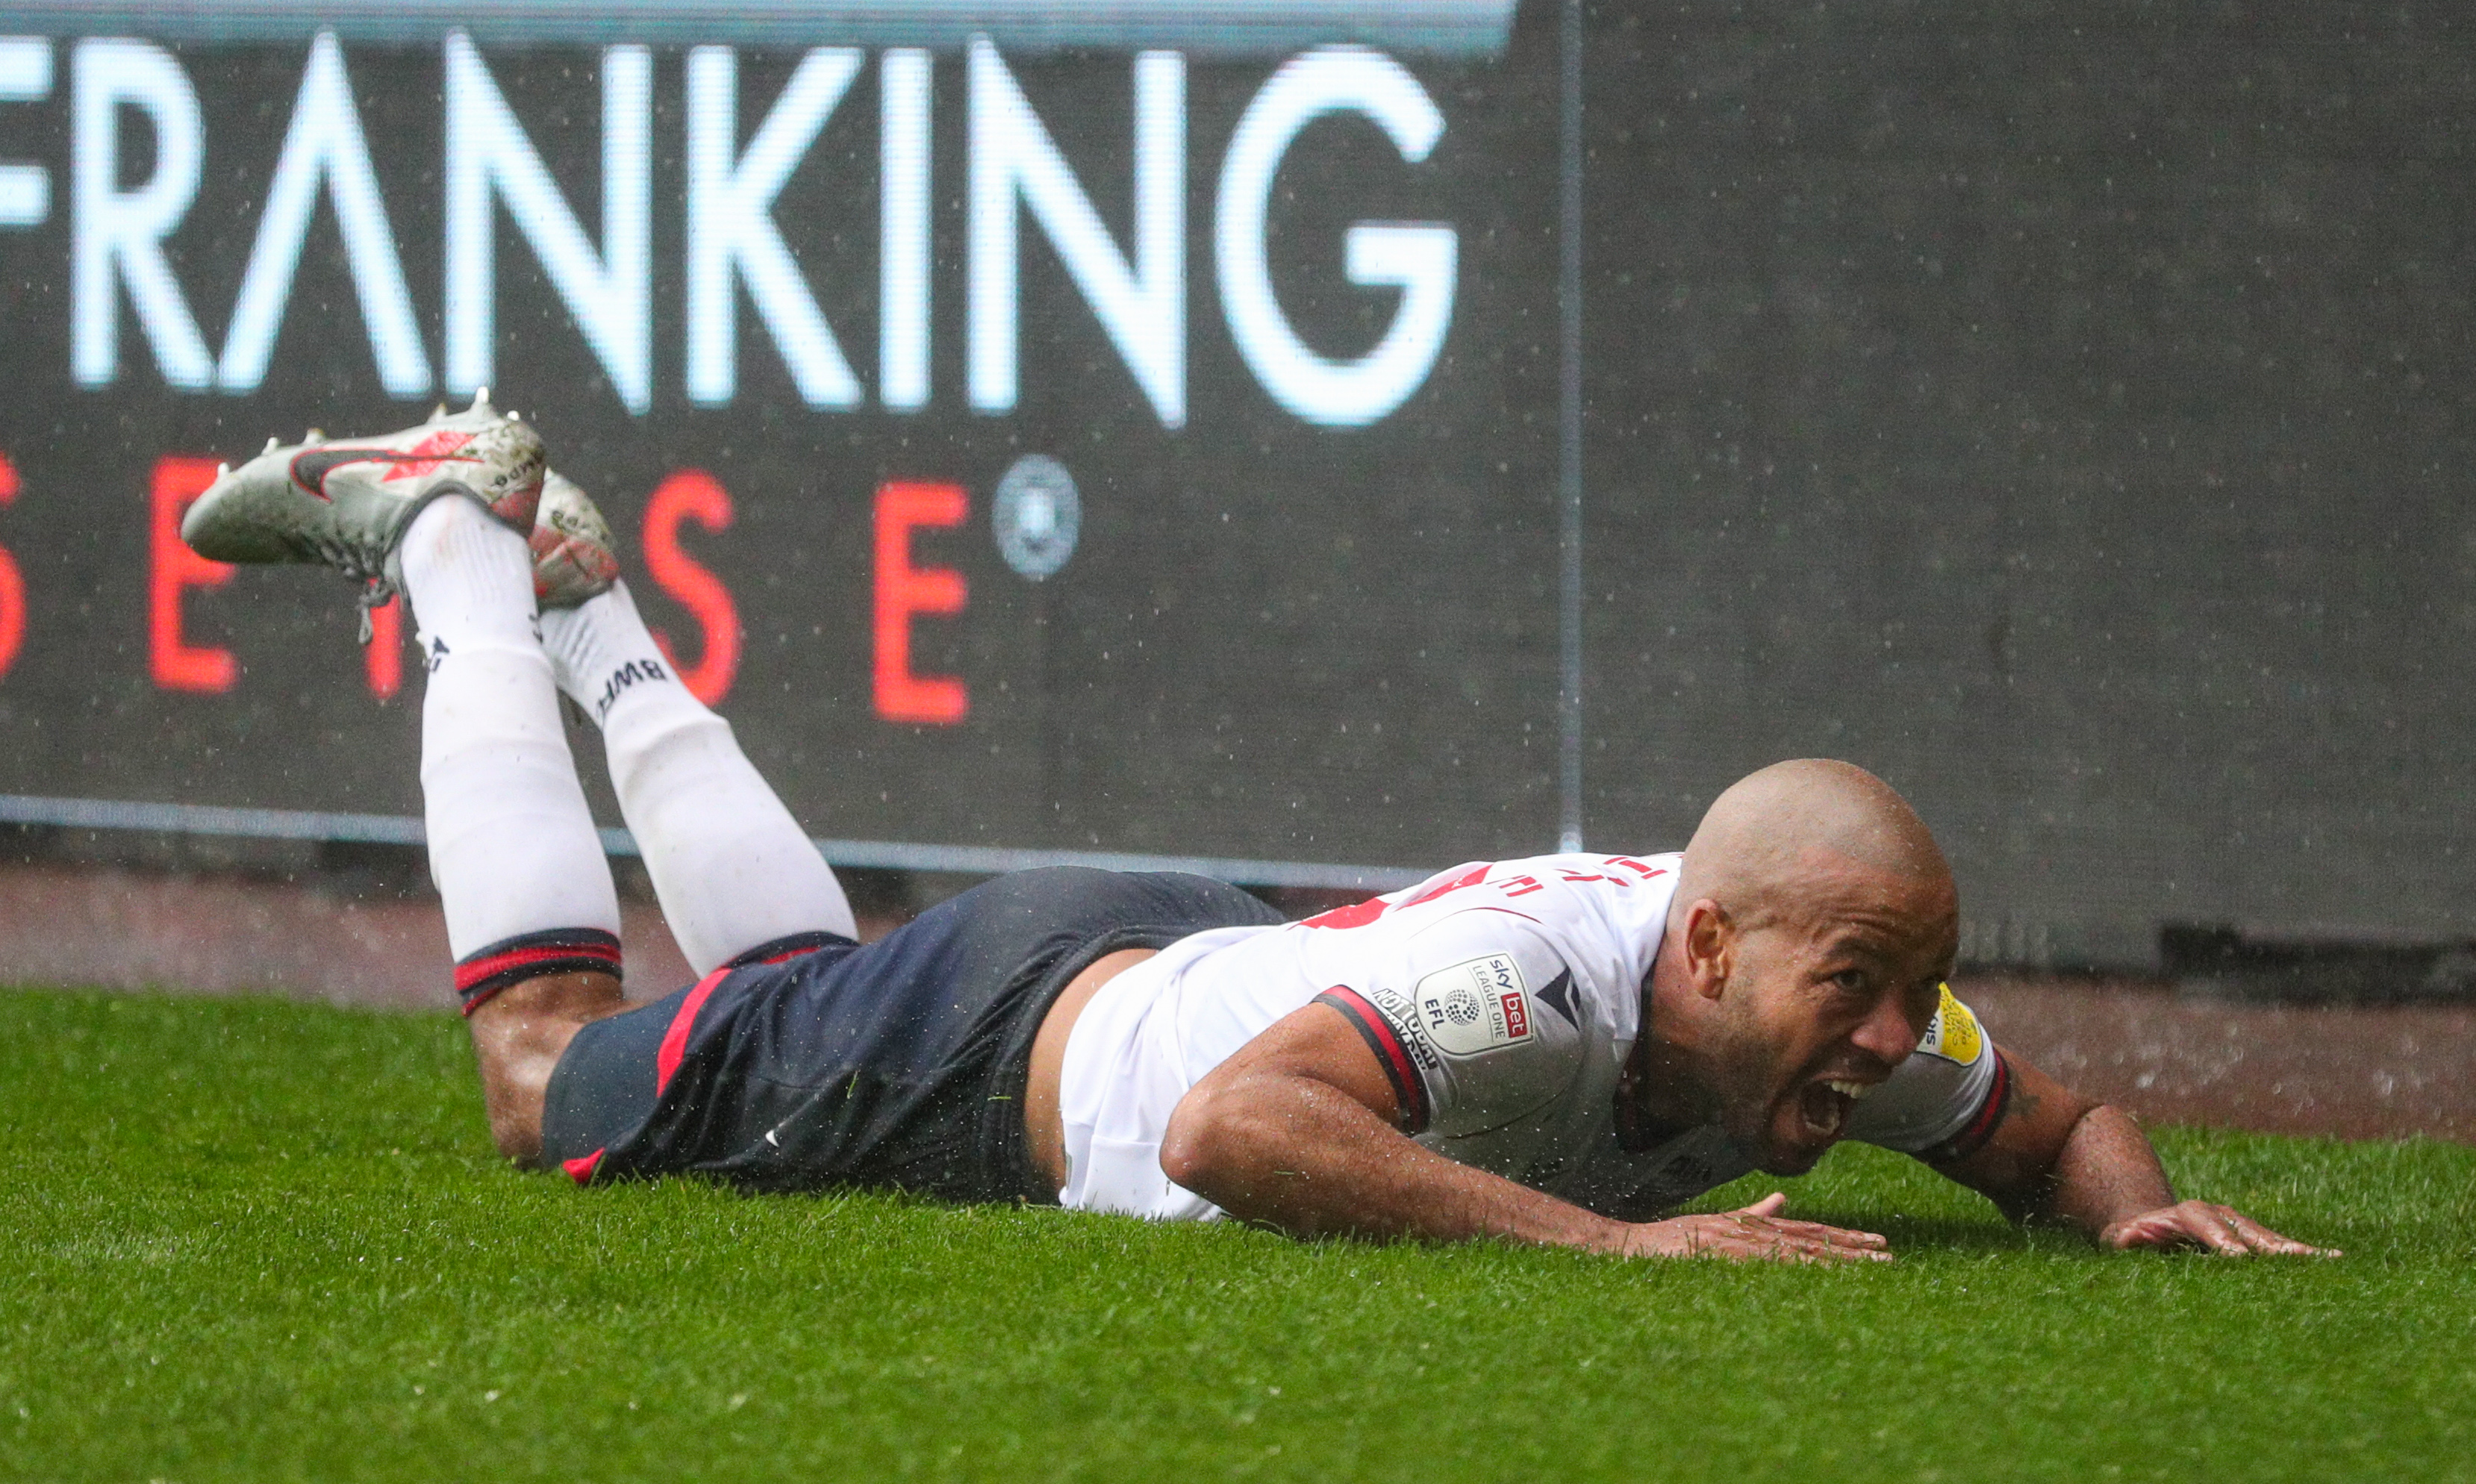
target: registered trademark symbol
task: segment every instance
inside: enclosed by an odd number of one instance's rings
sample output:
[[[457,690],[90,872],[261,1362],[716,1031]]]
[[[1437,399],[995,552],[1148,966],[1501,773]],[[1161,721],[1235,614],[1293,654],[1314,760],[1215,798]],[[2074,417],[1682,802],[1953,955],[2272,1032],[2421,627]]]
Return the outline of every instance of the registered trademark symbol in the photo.
[[[1019,458],[1003,475],[997,487],[992,509],[993,532],[1002,555],[1013,571],[1033,581],[1041,581],[1060,570],[1072,556],[1079,535],[1080,518],[1079,496],[1069,471],[1055,458],[1035,453]]]

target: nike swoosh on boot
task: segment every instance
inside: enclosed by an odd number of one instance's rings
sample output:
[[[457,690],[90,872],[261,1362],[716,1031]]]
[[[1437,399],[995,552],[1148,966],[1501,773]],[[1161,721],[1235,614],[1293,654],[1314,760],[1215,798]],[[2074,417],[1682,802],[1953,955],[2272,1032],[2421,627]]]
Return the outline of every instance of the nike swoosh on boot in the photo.
[[[291,461],[290,472],[295,484],[309,494],[332,504],[332,499],[323,488],[325,479],[335,469],[358,462],[433,465],[451,461],[479,462],[470,456],[447,452],[436,452],[312,447],[298,453]]]

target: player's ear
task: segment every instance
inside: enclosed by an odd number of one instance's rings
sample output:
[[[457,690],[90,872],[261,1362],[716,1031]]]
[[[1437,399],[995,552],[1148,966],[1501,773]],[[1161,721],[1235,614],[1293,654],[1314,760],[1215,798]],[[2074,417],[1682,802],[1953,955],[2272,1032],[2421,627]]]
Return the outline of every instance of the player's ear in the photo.
[[[1708,1000],[1719,1000],[1733,967],[1736,928],[1723,908],[1708,898],[1696,900],[1686,911],[1683,935],[1684,955],[1694,992]]]

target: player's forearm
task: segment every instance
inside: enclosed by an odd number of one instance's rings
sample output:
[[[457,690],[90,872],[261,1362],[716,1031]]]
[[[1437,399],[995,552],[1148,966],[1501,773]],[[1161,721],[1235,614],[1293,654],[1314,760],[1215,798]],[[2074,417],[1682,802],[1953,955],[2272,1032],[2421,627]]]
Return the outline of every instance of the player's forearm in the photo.
[[[2130,1115],[2106,1104],[2091,1108],[2074,1125],[2056,1157],[2038,1214],[2072,1225],[2095,1238],[2116,1223],[2176,1203],[2176,1196],[2151,1143]]]
[[[1623,1225],[1502,1177],[1451,1161],[1405,1138],[1354,1099],[1309,1077],[1263,1076],[1182,1103],[1170,1126],[1161,1160],[1171,1178],[1238,1217],[1265,1223],[1299,1236],[1343,1233],[1445,1241],[1490,1237],[1611,1251],[1622,1249]]]

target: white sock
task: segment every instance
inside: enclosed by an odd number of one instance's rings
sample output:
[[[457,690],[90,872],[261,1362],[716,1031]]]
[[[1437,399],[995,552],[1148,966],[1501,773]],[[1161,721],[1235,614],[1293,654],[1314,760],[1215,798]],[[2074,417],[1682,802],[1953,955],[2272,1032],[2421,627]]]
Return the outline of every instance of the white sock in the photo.
[[[686,691],[651,638],[623,583],[573,609],[543,612],[541,631],[560,686],[603,728],[609,769],[625,818],[642,853],[671,931],[694,971],[701,976],[761,946],[818,930],[854,937],[854,921],[839,882],[796,821],[739,749],[728,724]]]
[[[526,541],[469,499],[452,496],[435,500],[417,516],[403,540],[402,566],[428,672],[424,700],[421,775],[432,874],[440,893],[466,1009],[518,978],[578,968],[618,969],[616,892],[564,736],[550,662],[535,632],[532,564]]]

